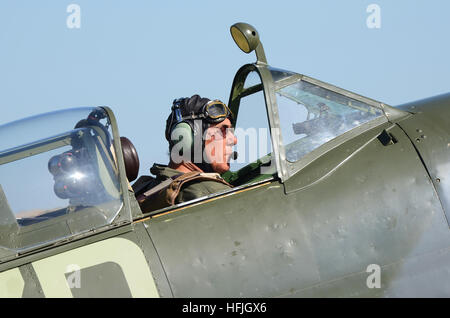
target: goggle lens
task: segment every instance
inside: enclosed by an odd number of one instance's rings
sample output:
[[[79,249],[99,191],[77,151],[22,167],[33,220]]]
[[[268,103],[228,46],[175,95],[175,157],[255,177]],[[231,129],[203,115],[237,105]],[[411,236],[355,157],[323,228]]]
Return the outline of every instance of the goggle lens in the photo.
[[[219,122],[231,115],[231,111],[229,109],[226,105],[219,101],[215,101],[211,103],[206,105],[205,114],[207,118],[214,122]]]

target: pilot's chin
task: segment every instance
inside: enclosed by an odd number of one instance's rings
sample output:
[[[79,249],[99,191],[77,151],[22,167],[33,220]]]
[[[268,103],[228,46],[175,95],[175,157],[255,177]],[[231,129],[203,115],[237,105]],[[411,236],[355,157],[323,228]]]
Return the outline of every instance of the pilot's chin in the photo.
[[[224,163],[220,164],[214,167],[213,165],[213,170],[218,173],[221,174],[225,173],[226,172],[230,169],[230,164],[228,163]]]

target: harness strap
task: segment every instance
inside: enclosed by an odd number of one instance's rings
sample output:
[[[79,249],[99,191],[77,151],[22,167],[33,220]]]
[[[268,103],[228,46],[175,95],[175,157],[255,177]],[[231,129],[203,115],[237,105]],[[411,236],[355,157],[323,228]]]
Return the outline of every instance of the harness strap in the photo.
[[[213,181],[222,183],[228,186],[233,187],[229,183],[222,179],[218,173],[203,173],[196,171],[190,171],[192,172],[185,173],[178,177],[170,183],[166,191],[166,198],[167,202],[171,205],[175,205],[175,201],[182,187],[185,183],[190,182],[194,180],[205,181]]]
[[[179,176],[178,174],[177,176],[169,178],[152,188],[143,193],[142,196],[148,197],[161,190],[165,188],[171,184],[174,180],[174,178]]]
[[[192,172],[184,173],[171,177],[138,196],[137,200],[144,212],[155,210],[168,206],[174,205],[175,201],[181,190],[184,184],[195,180],[204,181],[211,181],[223,183],[231,188],[233,186],[227,182],[217,173],[205,173],[197,171],[190,171]]]

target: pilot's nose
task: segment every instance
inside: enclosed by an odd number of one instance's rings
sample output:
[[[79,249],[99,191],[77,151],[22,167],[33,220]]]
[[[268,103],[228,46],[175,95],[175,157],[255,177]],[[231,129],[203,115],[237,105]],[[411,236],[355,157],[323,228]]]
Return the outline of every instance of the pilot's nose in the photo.
[[[227,137],[228,141],[227,139],[227,144],[233,146],[237,144],[237,138],[234,134],[234,130],[229,128]]]

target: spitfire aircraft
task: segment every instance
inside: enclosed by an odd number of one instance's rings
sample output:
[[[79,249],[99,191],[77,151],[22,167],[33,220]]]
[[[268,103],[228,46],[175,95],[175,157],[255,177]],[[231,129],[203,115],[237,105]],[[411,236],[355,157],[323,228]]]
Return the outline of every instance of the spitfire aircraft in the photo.
[[[237,127],[243,126],[246,112],[263,113],[265,123],[248,122],[252,127],[270,127],[270,151],[236,171],[228,172],[222,176],[234,187],[227,191],[146,213],[142,213],[136,197],[142,190],[135,182],[140,161],[130,140],[120,137],[116,117],[110,107],[86,107],[56,111],[0,125],[0,297],[419,297],[450,297],[450,93],[395,107],[367,98],[307,76],[269,66],[258,33],[249,24],[237,23],[231,27],[231,33],[237,45],[246,53],[256,52],[257,62],[240,67],[235,76],[228,104],[235,116]]]

